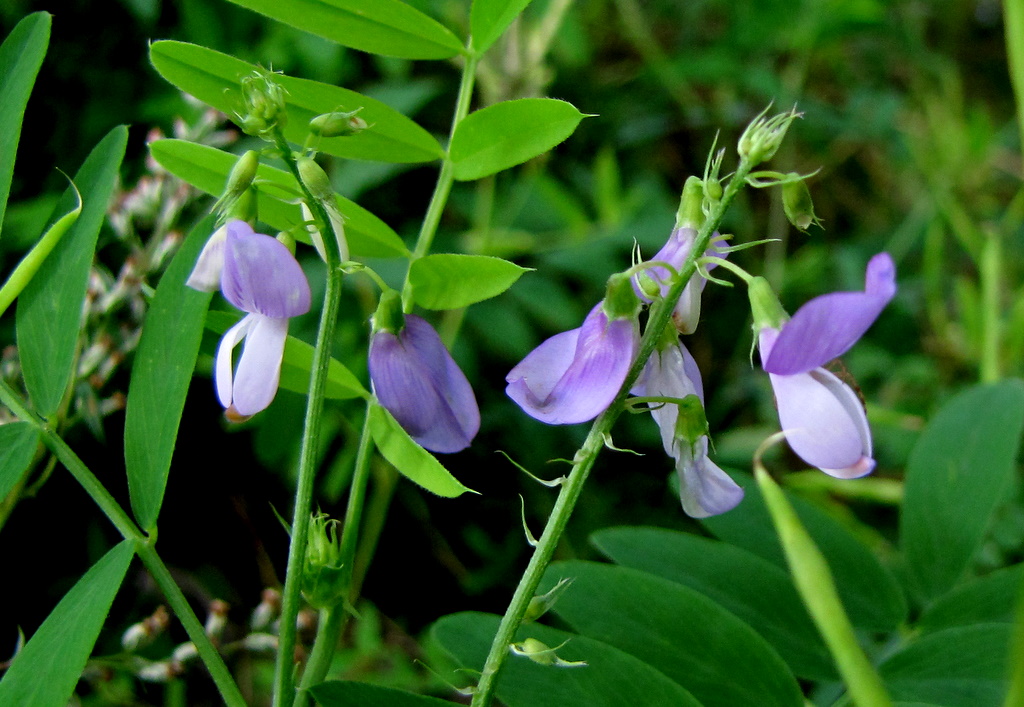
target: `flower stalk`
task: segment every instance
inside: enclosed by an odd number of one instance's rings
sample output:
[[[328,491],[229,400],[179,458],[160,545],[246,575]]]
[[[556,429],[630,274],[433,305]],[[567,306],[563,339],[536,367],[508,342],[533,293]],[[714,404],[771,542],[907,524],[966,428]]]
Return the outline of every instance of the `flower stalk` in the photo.
[[[705,252],[729,205],[743,186],[755,163],[744,157],[724,189],[721,199],[715,203],[696,236],[689,255],[680,270],[680,275],[662,299],[653,305],[637,354],[616,397],[608,408],[596,418],[583,444],[574,457],[573,467],[561,489],[548,521],[494,638],[471,703],[472,707],[485,707],[492,702],[498,675],[509,655],[516,631],[522,623],[542,577],[573,511],[587,477],[594,465],[616,420],[625,408],[625,400],[659,342],[666,327],[672,327],[672,315],[685,287],[696,272],[697,261]]]

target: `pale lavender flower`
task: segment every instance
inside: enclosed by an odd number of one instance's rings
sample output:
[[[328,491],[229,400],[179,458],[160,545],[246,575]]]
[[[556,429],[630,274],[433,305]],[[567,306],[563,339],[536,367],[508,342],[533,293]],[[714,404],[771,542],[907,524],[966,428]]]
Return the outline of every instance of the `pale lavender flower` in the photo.
[[[872,442],[864,408],[856,393],[845,383],[821,366],[848,350],[872,324],[896,292],[894,263],[886,252],[872,258],[867,267],[864,292],[837,292],[811,299],[778,329],[766,327],[759,332],[759,347],[764,370],[770,374],[782,428],[791,447],[803,460],[829,474],[841,478],[857,478],[873,471]]]
[[[690,334],[694,332],[699,321],[701,308],[701,294],[708,280],[698,274],[694,274],[684,288],[672,315],[673,322],[677,330],[684,334]],[[669,238],[664,245],[650,260],[656,262],[664,262],[670,265],[677,271],[682,268],[691,251],[698,232],[691,227],[681,227],[673,230]],[[651,266],[636,277],[638,297],[650,303],[651,290],[642,286],[645,277],[659,288],[662,297],[666,296],[671,284],[671,273],[664,266]],[[718,248],[724,244],[725,240],[717,240],[713,237],[711,245],[705,254],[722,256]],[[709,263],[706,269],[710,270],[714,267],[714,263]]]
[[[381,405],[387,409],[416,442],[426,449],[436,452],[453,453],[468,447],[479,429],[480,423],[479,409],[470,384],[430,324],[418,316],[407,314],[404,318],[404,326],[397,334],[384,329],[376,331],[371,338],[368,362],[369,372],[374,391]]]
[[[508,385],[505,392],[529,415],[547,424],[571,424],[585,422],[597,416],[611,404],[622,385],[638,349],[639,337],[637,322],[633,317],[608,320],[603,301],[591,310],[581,327],[555,335],[543,342],[510,371],[506,378]]]
[[[254,233],[251,227],[243,221],[231,221],[226,225],[220,288],[224,296],[232,305],[248,314],[224,334],[217,351],[214,375],[217,396],[230,417],[248,417],[266,408],[275,396],[278,386],[289,318],[308,312],[310,307],[310,289],[304,273],[292,254],[285,246],[270,236]],[[232,351],[244,338],[244,345],[237,369],[233,372]]]
[[[679,405],[672,403],[650,403],[652,416],[659,427],[665,452],[674,458],[679,481],[681,502],[685,512],[692,517],[699,518],[720,514],[732,509],[743,499],[744,491],[728,475],[708,458],[708,438],[705,434],[692,441],[685,439],[677,430]],[[632,391],[637,396],[684,398],[695,394],[703,406],[704,396],[700,372],[694,359],[682,343],[678,343],[652,354]]]
[[[189,288],[205,292],[214,292],[219,288],[224,264],[224,249],[229,225],[238,223],[245,224],[240,221],[230,221],[217,229],[206,242],[186,283]]]

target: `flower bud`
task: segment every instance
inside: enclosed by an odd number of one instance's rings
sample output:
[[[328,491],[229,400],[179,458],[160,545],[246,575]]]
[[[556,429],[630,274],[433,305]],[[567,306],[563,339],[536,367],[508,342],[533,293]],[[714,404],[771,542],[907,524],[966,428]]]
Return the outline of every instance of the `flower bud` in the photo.
[[[344,232],[344,218],[338,209],[336,196],[329,178],[322,168],[312,159],[307,157],[299,157],[297,162],[300,179],[312,197],[322,206],[330,221],[330,226],[334,233],[340,260],[343,262],[349,259],[349,251]],[[307,229],[315,246],[323,259],[327,261],[322,235],[316,223],[311,206],[303,203],[303,216],[307,221]]]
[[[247,191],[254,181],[259,165],[258,153],[253,150],[249,150],[238,159],[229,174],[225,190],[225,196],[237,198]]]
[[[226,602],[219,599],[215,599],[210,602],[209,611],[204,629],[208,637],[214,642],[218,642],[226,627],[228,619],[228,612],[231,606]]]
[[[675,228],[691,228],[695,230],[699,229],[704,220],[703,205],[705,193],[705,183],[696,176],[689,176],[686,181],[681,195],[679,207],[677,211]],[[721,186],[715,181],[718,185],[719,193],[717,198],[721,197]]]
[[[337,521],[322,513],[317,513],[311,517],[304,565],[301,577],[301,592],[308,603],[316,609],[326,609],[335,606],[343,597],[346,591],[346,579],[343,571],[341,553],[341,544],[337,529]]]
[[[786,176],[794,179],[794,181],[783,183],[781,188],[784,212],[791,224],[801,231],[806,231],[809,226],[813,224],[821,227],[820,221],[814,212],[812,198],[804,180],[798,174],[792,173]]]
[[[754,329],[757,333],[766,328],[777,329],[789,318],[767,280],[762,277],[754,277],[748,283],[748,296],[750,301],[754,324]]]
[[[750,123],[741,136],[738,143],[738,153],[753,166],[768,161],[774,156],[782,142],[790,125],[800,114],[793,110],[787,113],[782,113],[769,118],[764,117],[768,110],[767,108]]]
[[[609,278],[604,301],[604,311],[609,320],[626,319],[635,319],[638,315],[641,303],[633,287],[632,278],[624,273],[615,273]]]
[[[550,648],[540,641],[533,638],[528,638],[521,642],[512,644],[508,647],[514,654],[526,657],[532,661],[541,665],[557,667],[580,667],[588,665],[585,661],[566,661],[555,655],[558,649],[565,645],[564,643],[554,648]]]
[[[245,133],[258,137],[264,137],[278,128],[283,128],[287,122],[287,114],[284,88],[274,80],[272,73],[262,69],[258,69],[240,81],[243,101],[243,112],[238,115],[240,125]]]
[[[534,596],[531,600],[523,619],[523,624],[537,620],[553,607],[561,595],[571,584],[573,578],[563,578],[550,590],[546,594]]]
[[[327,138],[347,136],[357,134],[368,127],[366,122],[357,115],[363,108],[359,108],[353,111],[347,112],[336,111],[319,115],[309,121],[309,130],[314,135]]]
[[[165,630],[169,623],[170,618],[166,608],[160,605],[153,614],[142,621],[134,624],[127,629],[122,637],[122,645],[125,650],[133,652],[151,643],[153,639]]]
[[[271,588],[265,588],[261,595],[261,601],[254,611],[250,620],[250,627],[253,631],[258,632],[267,628],[274,620],[280,612],[281,604],[281,594],[277,589]]]

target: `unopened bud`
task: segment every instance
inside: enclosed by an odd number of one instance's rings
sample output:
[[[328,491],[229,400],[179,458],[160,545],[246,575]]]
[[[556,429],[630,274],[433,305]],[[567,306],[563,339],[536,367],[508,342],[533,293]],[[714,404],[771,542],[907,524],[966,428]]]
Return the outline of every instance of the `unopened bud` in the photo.
[[[258,68],[253,74],[242,79],[241,86],[243,101],[243,111],[238,116],[243,131],[250,135],[264,137],[276,128],[283,128],[287,122],[287,115],[285,99],[286,92],[274,78],[272,73]]]
[[[225,190],[225,195],[239,196],[251,186],[255,178],[259,164],[258,152],[250,149],[238,159],[229,174]]]
[[[347,112],[336,111],[319,115],[310,120],[309,127],[310,132],[317,136],[329,138],[347,136],[357,134],[368,127],[366,122],[357,115],[363,108],[359,108],[353,111]]]
[[[337,528],[338,522],[322,513],[313,515],[310,522],[305,561],[301,577],[301,589],[303,596],[310,605],[317,609],[324,609],[334,607],[345,594],[346,584],[341,557],[341,544]]]
[[[260,632],[253,632],[244,637],[242,641],[242,646],[247,650],[254,653],[265,653],[272,654],[276,653],[279,645],[279,640],[277,636],[268,633]]]
[[[164,606],[159,606],[153,614],[142,621],[132,625],[125,632],[122,637],[122,645],[126,651],[133,652],[151,643],[153,639],[165,630],[169,623],[169,614]]]
[[[550,648],[537,639],[528,638],[519,643],[513,643],[509,647],[514,654],[526,657],[532,661],[541,665],[557,667],[580,667],[588,665],[585,661],[566,661],[556,656],[556,651],[565,645],[564,643],[554,648]]]
[[[799,179],[800,175],[791,173],[787,176],[796,180],[782,184],[782,196],[784,212],[791,224],[801,231],[806,231],[809,226],[813,224],[821,227],[821,224],[814,211],[813,202],[808,188],[804,179]]]
[[[250,620],[250,628],[254,631],[260,631],[270,626],[280,611],[281,603],[281,595],[279,591],[273,588],[267,588],[262,591],[261,601],[254,611]]]
[[[695,176],[689,176],[686,181],[681,194],[679,207],[677,211],[675,227],[677,229],[685,227],[695,229],[699,229],[704,220],[703,205],[706,187],[705,182]],[[716,178],[713,183],[718,184],[719,193],[716,199],[721,199],[720,186]]]
[[[180,644],[176,647],[172,653],[172,661],[182,664],[186,663],[198,657],[198,651],[195,645],[191,641]]]
[[[344,232],[344,218],[338,209],[336,196],[329,178],[322,168],[312,159],[307,157],[300,157],[297,161],[298,171],[303,184],[328,215],[338,248],[339,256],[342,262],[348,260],[349,252]],[[307,221],[307,229],[322,258],[327,259],[324,249],[322,235],[316,223],[309,205],[303,204],[303,216]]]
[[[531,600],[524,615],[523,623],[531,622],[536,620],[542,616],[553,607],[561,595],[573,582],[573,578],[563,578],[550,590],[546,594],[534,596]]]
[[[766,119],[767,108],[750,123],[741,136],[738,143],[738,153],[752,166],[768,161],[774,156],[781,144],[792,121],[801,115],[794,110],[787,113],[778,114]]]
[[[215,642],[219,640],[222,635],[227,623],[230,606],[226,601],[215,599],[210,602],[209,611],[204,629],[208,637]]]
[[[171,661],[159,661],[145,664],[136,670],[136,676],[143,681],[157,683],[165,683],[180,675],[182,671],[180,666]]]
[[[764,277],[754,277],[748,283],[748,292],[754,324],[754,331],[758,332],[766,328],[779,329],[788,318],[786,313],[770,285]]]

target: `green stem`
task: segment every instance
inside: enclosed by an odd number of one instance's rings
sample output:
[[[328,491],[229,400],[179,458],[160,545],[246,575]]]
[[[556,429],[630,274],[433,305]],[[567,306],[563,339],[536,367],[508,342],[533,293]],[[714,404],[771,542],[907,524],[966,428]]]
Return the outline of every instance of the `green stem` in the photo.
[[[1009,69],[1017,109],[1018,127],[1020,134],[1020,147],[1024,152],[1024,0],[1003,0],[1004,21]]]
[[[246,703],[221,657],[209,639],[183,594],[153,546],[156,537],[146,537],[84,463],[54,430],[41,418],[29,409],[16,393],[0,379],[0,399],[19,419],[31,423],[40,430],[45,444],[85,490],[124,537],[134,542],[135,551],[145,564],[185,628],[211,675],[226,704],[230,707],[246,707]]]
[[[309,700],[308,688],[312,687],[322,682],[331,664],[340,633],[343,631],[347,614],[344,605],[340,604],[320,611],[318,628],[313,648],[300,684],[300,689],[295,700],[294,707],[306,707]]]
[[[1001,245],[997,234],[993,233],[988,235],[982,247],[980,266],[981,309],[980,316],[982,327],[980,374],[980,382],[993,382],[1000,379],[1000,342],[1001,326],[1000,303],[1001,267]]]
[[[545,528],[495,635],[471,703],[472,707],[485,707],[491,704],[498,675],[509,654],[509,647],[531,601],[572,513],[585,481],[603,447],[607,435],[625,407],[625,400],[659,341],[666,326],[671,326],[672,313],[686,285],[695,272],[697,259],[707,250],[712,234],[719,225],[726,210],[741,188],[752,167],[744,158],[727,185],[721,198],[699,231],[687,260],[666,296],[653,307],[635,359],[617,396],[608,409],[595,420],[585,441],[574,457],[573,467],[561,489]]]
[[[273,707],[290,707],[295,700],[293,671],[292,667],[296,637],[296,618],[301,604],[300,583],[306,548],[319,444],[320,427],[331,347],[340,303],[342,272],[336,267],[328,267],[327,272],[325,298],[312,363],[312,370],[300,456],[296,495],[293,510],[291,536],[282,605],[279,638],[279,648],[275,670]]]

